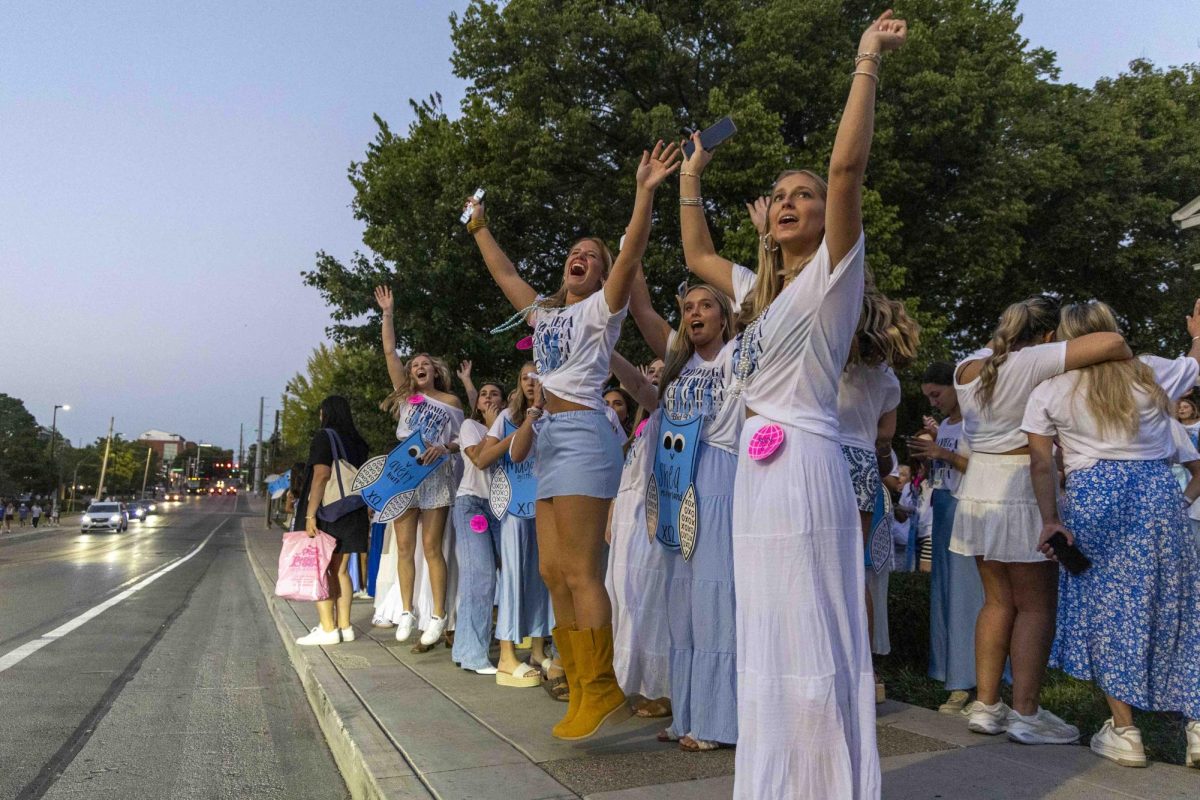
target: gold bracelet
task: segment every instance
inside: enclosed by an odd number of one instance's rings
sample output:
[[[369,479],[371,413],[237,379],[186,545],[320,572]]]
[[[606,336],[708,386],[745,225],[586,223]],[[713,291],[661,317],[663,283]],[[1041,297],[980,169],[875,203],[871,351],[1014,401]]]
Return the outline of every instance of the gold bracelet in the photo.
[[[881,65],[881,54],[877,52],[869,52],[865,53],[860,53],[855,56],[855,67],[862,61],[867,60],[873,61],[877,65]]]
[[[857,70],[853,72],[852,71],[851,76],[861,75],[866,76],[872,78],[878,86],[879,80],[878,75],[865,71],[861,71]]]
[[[682,206],[703,206],[703,197],[679,197],[679,204]]]
[[[466,229],[469,234],[472,234],[477,231],[488,227],[488,219],[484,217],[482,218],[472,218],[467,224]]]
[[[701,177],[700,174],[680,169],[679,176],[693,177],[698,179]]]

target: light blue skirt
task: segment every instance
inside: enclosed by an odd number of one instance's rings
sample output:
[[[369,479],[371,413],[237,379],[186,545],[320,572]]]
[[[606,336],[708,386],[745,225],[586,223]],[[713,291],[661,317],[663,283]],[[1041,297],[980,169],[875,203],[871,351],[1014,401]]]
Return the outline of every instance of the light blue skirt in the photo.
[[[500,581],[497,602],[498,611],[496,629],[496,638],[503,641],[520,642],[525,636],[540,637],[549,636],[554,623],[548,590],[540,574],[535,519],[521,519],[509,513],[500,521]]]
[[[1093,562],[1091,568],[1077,576],[1060,569],[1057,629],[1050,662],[1078,679],[1092,681],[1107,694],[1141,710],[1182,712],[1188,719],[1200,719],[1200,565],[1178,487],[1165,461],[1101,461],[1089,468],[1071,473],[1067,480],[1065,524],[1074,533],[1076,546]]]
[[[536,457],[537,499],[542,500],[560,496],[578,495],[609,499],[614,498],[618,492],[623,461],[621,442],[604,411],[590,410],[564,412],[546,415],[538,432]]]
[[[497,572],[500,548],[500,525],[492,514],[487,499],[473,496],[459,496],[454,504],[455,551],[459,572],[458,581],[457,614],[452,660],[464,668],[474,670],[492,666],[488,656],[492,636],[492,611],[497,589]],[[470,528],[470,520],[480,514],[488,520],[488,530],[478,534]]]
[[[952,691],[973,689],[976,684],[974,640],[976,621],[984,601],[982,584],[974,558],[950,552],[949,545],[957,501],[948,489],[935,489],[932,495],[932,565],[930,603],[930,640],[928,676],[945,684],[945,688]]]
[[[737,663],[736,610],[732,535],[733,488],[737,465],[737,455],[701,442],[695,479],[699,528],[692,559],[685,561],[680,551],[665,549],[667,586],[666,605],[670,638],[670,691],[674,718],[669,731],[678,736],[690,735],[696,739],[732,744],[737,742]]]

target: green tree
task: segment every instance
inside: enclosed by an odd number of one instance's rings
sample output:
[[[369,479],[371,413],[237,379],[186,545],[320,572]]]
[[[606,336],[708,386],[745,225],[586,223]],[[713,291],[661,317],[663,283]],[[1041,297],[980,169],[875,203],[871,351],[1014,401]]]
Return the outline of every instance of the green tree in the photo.
[[[0,498],[28,492],[44,493],[53,487],[54,483],[49,458],[49,431],[41,428],[20,399],[0,393]]]
[[[293,462],[306,461],[311,440],[319,425],[319,405],[328,395],[340,394],[348,399],[356,426],[374,452],[383,452],[394,444],[395,423],[378,405],[392,391],[383,356],[377,344],[373,350],[364,345],[338,345],[331,347],[322,344],[308,357],[306,374],[298,373],[288,382],[284,396],[281,420],[281,443],[272,459],[275,471],[289,468]]]

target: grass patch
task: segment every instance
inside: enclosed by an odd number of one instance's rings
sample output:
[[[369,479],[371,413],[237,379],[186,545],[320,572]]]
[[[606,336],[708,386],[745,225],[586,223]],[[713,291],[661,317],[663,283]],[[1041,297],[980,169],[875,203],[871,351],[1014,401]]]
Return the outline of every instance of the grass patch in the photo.
[[[935,710],[948,696],[942,684],[927,677],[929,630],[929,575],[921,573],[893,573],[889,580],[889,630],[892,647],[890,656],[876,658],[877,673],[886,684],[889,698]],[[1079,728],[1085,743],[1110,715],[1103,693],[1091,683],[1077,680],[1058,670],[1050,670],[1041,693],[1041,705]],[[1135,724],[1141,729],[1148,758],[1155,761],[1183,765],[1186,745],[1185,720],[1181,714],[1160,712],[1135,712]],[[1004,684],[1002,691],[1005,702],[1011,703],[1011,688]]]

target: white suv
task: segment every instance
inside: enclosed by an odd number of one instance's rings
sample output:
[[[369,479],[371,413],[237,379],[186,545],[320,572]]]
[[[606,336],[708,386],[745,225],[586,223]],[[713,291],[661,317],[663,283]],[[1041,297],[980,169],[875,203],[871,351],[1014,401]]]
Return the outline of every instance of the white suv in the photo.
[[[92,503],[81,518],[81,531],[86,532],[103,530],[124,531],[128,529],[129,518],[121,503],[105,502],[103,503]]]

